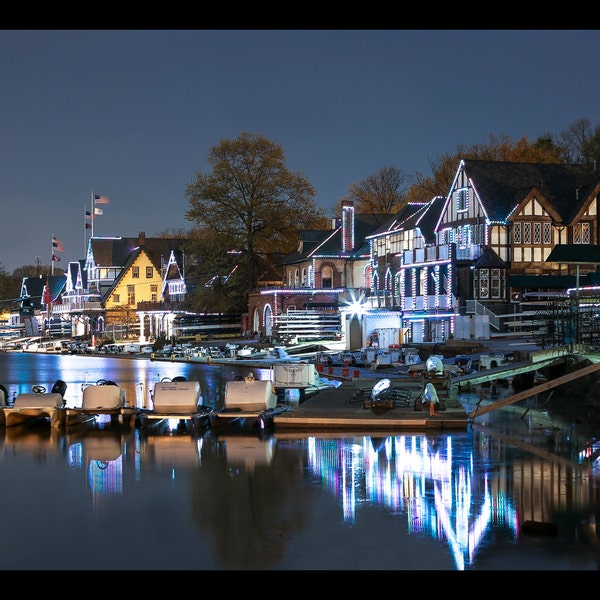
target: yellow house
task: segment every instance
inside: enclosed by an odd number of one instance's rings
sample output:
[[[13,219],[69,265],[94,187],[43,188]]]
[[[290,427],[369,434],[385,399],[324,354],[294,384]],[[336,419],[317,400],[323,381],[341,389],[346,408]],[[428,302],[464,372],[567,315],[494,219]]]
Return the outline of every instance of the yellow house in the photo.
[[[138,338],[142,341],[150,340],[160,334],[169,334],[168,321],[172,316],[174,306],[184,300],[187,291],[183,271],[185,257],[184,240],[176,238],[146,238],[143,232],[136,238],[90,238],[85,268],[87,275],[87,284],[90,294],[96,294],[102,306],[102,314],[95,328],[105,337],[116,339]]]

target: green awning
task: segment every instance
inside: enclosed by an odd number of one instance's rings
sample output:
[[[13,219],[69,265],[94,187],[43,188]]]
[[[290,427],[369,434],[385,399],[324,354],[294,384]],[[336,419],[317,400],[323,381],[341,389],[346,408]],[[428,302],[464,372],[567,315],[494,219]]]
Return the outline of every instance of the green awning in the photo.
[[[574,287],[576,286],[576,276],[560,275],[509,275],[507,283],[509,287],[521,289],[557,289],[562,290]],[[585,277],[583,275],[580,279],[580,286],[585,285],[584,281]]]

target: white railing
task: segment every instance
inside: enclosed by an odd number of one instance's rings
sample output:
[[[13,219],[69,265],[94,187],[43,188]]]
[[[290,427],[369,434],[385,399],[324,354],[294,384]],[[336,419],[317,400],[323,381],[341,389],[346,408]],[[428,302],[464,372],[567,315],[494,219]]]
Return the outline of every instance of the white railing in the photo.
[[[487,315],[489,318],[489,322],[490,326],[493,326],[498,332],[500,329],[500,320],[498,316],[476,300],[466,300],[466,314]]]

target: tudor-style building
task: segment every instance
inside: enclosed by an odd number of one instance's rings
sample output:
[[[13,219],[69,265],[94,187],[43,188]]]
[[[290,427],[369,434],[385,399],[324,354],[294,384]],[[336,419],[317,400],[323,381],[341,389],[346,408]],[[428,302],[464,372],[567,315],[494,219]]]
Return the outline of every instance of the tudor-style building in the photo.
[[[402,307],[406,341],[442,341],[450,336],[464,337],[486,337],[486,333],[477,327],[477,316],[489,317],[492,326],[499,330],[505,327],[500,317],[512,313],[523,292],[560,285],[560,275],[572,277],[577,267],[573,264],[561,264],[547,260],[556,244],[581,244],[593,246],[598,244],[597,196],[600,189],[600,178],[589,167],[581,165],[518,163],[464,159],[460,162],[449,193],[442,203],[436,198],[427,205],[418,223],[398,217],[398,223],[371,236],[373,281],[383,281],[383,287],[391,297],[389,301]],[[395,254],[402,260],[380,260],[381,253],[394,254],[393,249],[401,232],[411,245]],[[596,270],[598,265],[586,264],[581,274]],[[465,326],[465,315],[474,313],[474,322]],[[434,215],[437,219],[430,231],[426,224]]]

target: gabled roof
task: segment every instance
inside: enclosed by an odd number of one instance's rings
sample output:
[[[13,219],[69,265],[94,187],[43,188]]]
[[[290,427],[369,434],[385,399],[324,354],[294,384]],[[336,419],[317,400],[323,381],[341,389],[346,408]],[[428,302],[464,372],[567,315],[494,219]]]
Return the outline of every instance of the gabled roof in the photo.
[[[286,256],[279,264],[288,264],[305,261],[312,258],[344,258],[355,258],[369,254],[368,243],[365,238],[391,217],[387,214],[354,214],[354,247],[348,251],[343,251],[342,237],[343,229],[341,224],[332,229],[324,230],[300,230],[299,235],[302,246],[302,251],[296,250]]]
[[[481,255],[473,264],[474,268],[507,268],[506,264],[498,255],[492,248],[486,247],[483,251]]]
[[[416,203],[418,202],[409,203],[400,209],[400,211],[386,221],[383,225],[367,236],[368,240],[387,235],[399,230],[409,231],[418,228],[427,243],[435,243],[435,226],[444,207],[445,197],[441,196],[436,196],[428,202]]]
[[[117,237],[113,238],[100,238],[94,237],[89,240],[96,266],[103,267],[116,267],[123,268],[133,252],[142,245],[154,267],[160,271],[162,264],[167,262],[172,252],[174,252],[177,260],[180,264],[185,247],[185,240],[178,238],[147,238],[143,236],[132,238]]]
[[[379,227],[366,236],[367,240],[383,236],[395,231],[411,229],[414,225],[416,214],[422,214],[423,210],[427,207],[428,203],[408,203],[392,216],[388,216],[387,220]]]
[[[497,222],[504,222],[516,206],[534,189],[544,196],[561,217],[563,223],[567,224],[572,222],[582,206],[599,187],[600,179],[589,166],[545,163],[526,163],[464,159],[462,162],[465,173],[472,183],[490,219]]]
[[[104,287],[101,288],[101,301],[104,302],[116,288],[120,285],[121,281],[125,278],[130,268],[137,260],[142,253],[147,254],[145,247],[141,247],[139,246],[131,252],[121,270],[112,282],[110,286]],[[160,269],[157,270],[160,274]]]
[[[78,278],[82,279],[81,280],[82,289],[87,288],[87,273],[84,268],[85,264],[85,260],[80,260],[76,261],[72,261],[68,263],[66,274],[71,286],[71,289],[76,289]]]

